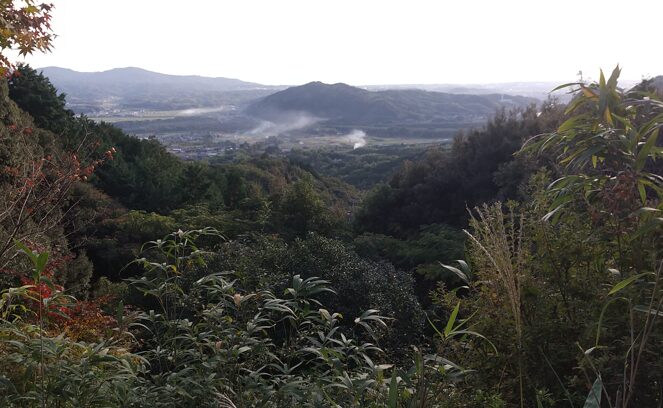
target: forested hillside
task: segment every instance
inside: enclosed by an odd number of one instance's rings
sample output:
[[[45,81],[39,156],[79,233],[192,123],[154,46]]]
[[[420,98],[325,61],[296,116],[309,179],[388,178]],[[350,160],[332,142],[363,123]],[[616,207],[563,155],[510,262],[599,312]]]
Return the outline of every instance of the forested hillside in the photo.
[[[663,274],[663,193],[662,142],[663,110],[658,80],[644,81],[632,90],[619,88],[619,66],[607,78],[601,71],[598,81],[566,84],[571,100],[498,110],[485,126],[456,134],[450,147],[433,145],[412,150],[400,145],[379,153],[333,150],[280,152],[277,147],[211,162],[179,160],[154,139],[138,139],[109,124],[75,115],[47,77],[31,68],[0,60],[8,76],[0,84],[0,405],[4,407],[508,407],[652,407],[661,406]],[[19,23],[39,26],[50,19],[50,7],[18,9]],[[35,38],[7,29],[0,35],[47,49],[51,38],[34,32]]]
[[[301,86],[289,88],[264,97],[250,104],[246,109],[247,114],[279,124],[287,124],[304,120],[311,123],[304,128],[310,132],[324,131],[316,128],[342,130],[356,128],[360,128],[374,135],[406,138],[410,137],[449,138],[460,129],[466,129],[482,123],[496,111],[501,108],[520,108],[537,101],[535,99],[518,96],[493,94],[485,95],[468,95],[426,91],[414,89],[374,91],[370,91],[340,83],[330,85],[319,82],[313,82]]]
[[[290,112],[307,114],[339,124],[352,125],[397,124],[409,124],[444,123],[491,115],[498,107],[521,107],[536,100],[529,98],[494,94],[490,95],[467,95],[425,91],[413,89],[403,90],[370,91],[340,83],[330,85],[319,82],[313,82],[302,86],[289,88],[265,97],[249,106],[248,113],[276,120]]]

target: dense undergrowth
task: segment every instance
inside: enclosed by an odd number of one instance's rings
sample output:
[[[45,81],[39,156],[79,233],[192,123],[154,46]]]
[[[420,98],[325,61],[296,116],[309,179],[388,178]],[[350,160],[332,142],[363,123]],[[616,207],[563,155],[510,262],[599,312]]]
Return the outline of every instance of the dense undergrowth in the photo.
[[[617,87],[618,69],[595,84],[570,84],[573,97],[567,107],[550,100],[540,108],[498,113],[485,128],[458,135],[449,151],[430,148],[422,158],[407,162],[383,184],[363,193],[333,177],[308,170],[296,160],[265,154],[222,164],[184,162],[167,153],[156,140],[137,140],[110,126],[73,115],[48,80],[27,66],[0,88],[0,283],[0,400],[5,407],[257,406],[520,407],[659,407],[663,362],[657,354],[663,334],[658,321],[663,311],[661,239],[663,222],[660,126],[663,122],[663,105],[647,82],[628,92]]]

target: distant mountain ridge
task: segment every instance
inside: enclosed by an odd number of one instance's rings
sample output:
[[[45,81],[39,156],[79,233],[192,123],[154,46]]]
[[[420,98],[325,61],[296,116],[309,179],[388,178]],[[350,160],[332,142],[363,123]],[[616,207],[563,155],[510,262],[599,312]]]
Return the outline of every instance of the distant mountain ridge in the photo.
[[[279,88],[223,77],[208,77],[189,75],[172,75],[159,73],[133,67],[119,68],[97,72],[80,72],[65,68],[55,67],[46,67],[37,69],[50,79],[59,91],[64,92],[71,107],[77,112],[88,113],[106,109],[138,109],[142,108],[155,109],[180,109],[220,105],[227,101],[219,96],[223,93],[244,92],[251,91],[259,96],[273,92]]]
[[[108,91],[114,92],[123,89],[125,85],[133,85],[137,84],[167,86],[175,88],[183,86],[201,90],[233,91],[260,88],[265,88],[265,85],[243,81],[236,79],[221,77],[207,77],[195,75],[173,75],[160,73],[134,67],[118,68],[96,72],[81,72],[65,68],[55,67],[46,67],[36,69],[42,72],[53,82],[63,87],[74,86],[106,86],[112,84]]]
[[[300,86],[292,87],[267,96],[249,105],[246,110],[247,114],[271,121],[279,121],[280,117],[290,117],[297,113],[304,113],[324,120],[331,124],[348,125],[396,125],[413,124],[426,125],[481,121],[490,116],[503,107],[511,108],[525,106],[539,101],[533,98],[500,94],[472,95],[435,92],[413,89],[370,91],[341,83],[333,84],[325,84],[321,82],[313,82]]]

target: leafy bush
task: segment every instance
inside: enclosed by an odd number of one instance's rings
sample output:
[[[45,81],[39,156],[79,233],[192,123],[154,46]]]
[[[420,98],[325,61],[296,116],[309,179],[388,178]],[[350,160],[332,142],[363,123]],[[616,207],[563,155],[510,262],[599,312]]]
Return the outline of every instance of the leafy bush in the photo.
[[[46,272],[49,257],[47,252],[37,253],[18,243],[32,264],[32,280],[23,286],[4,290],[0,302],[0,353],[2,360],[0,367],[0,402],[7,407],[42,407],[46,406],[73,407],[87,406],[91,407],[124,406],[133,387],[138,380],[137,374],[141,367],[138,357],[129,353],[126,348],[128,343],[122,330],[112,332],[111,327],[115,327],[113,319],[87,304],[86,319],[81,319],[79,313],[71,311],[82,306],[63,294],[61,287],[53,284]],[[75,337],[85,337],[91,334],[94,342],[78,341]],[[82,329],[94,331],[83,334]],[[109,330],[98,331],[103,327]]]
[[[388,335],[383,340],[384,345],[390,349],[397,348],[409,354],[405,347],[422,334],[425,323],[425,317],[414,291],[414,282],[411,275],[396,270],[388,263],[366,261],[346,247],[343,242],[311,233],[304,239],[298,239],[290,244],[276,237],[256,234],[249,237],[222,245],[221,256],[211,260],[209,264],[218,270],[233,271],[245,288],[269,289],[273,288],[284,289],[295,274],[304,278],[319,277],[330,282],[336,293],[326,293],[321,299],[325,305],[343,315],[341,324],[345,326],[368,309],[379,309],[385,316],[395,319],[390,325]]]
[[[207,274],[189,285],[190,275],[197,276],[198,270],[212,254],[195,247],[194,240],[213,231],[201,230],[176,233],[148,244],[145,249],[155,258],[136,260],[147,270],[144,277],[131,281],[146,296],[156,299],[156,309],[142,312],[137,321],[136,335],[141,346],[137,353],[150,365],[142,389],[136,393],[157,406],[219,406],[218,396],[230,399],[238,406],[383,406],[388,400],[436,401],[436,391],[446,376],[458,376],[462,370],[447,360],[431,355],[425,357],[418,352],[414,371],[398,371],[390,365],[377,363],[384,358],[384,352],[372,342],[387,325],[386,320],[371,309],[352,317],[351,325],[340,325],[348,317],[324,308],[322,299],[337,294],[329,286],[329,282],[315,277],[292,276],[280,296],[270,290],[243,290],[236,285],[236,273],[222,272]],[[437,378],[434,388],[426,379],[430,376]],[[390,381],[384,372],[391,369],[393,374]]]

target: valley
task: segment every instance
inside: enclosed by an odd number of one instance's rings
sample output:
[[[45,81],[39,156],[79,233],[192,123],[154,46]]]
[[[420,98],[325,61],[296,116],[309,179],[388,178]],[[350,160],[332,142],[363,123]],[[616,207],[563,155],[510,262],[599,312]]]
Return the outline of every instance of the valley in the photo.
[[[206,160],[225,156],[234,157],[237,151],[254,144],[278,147],[282,151],[314,149],[325,147],[354,148],[372,145],[417,144],[428,145],[448,143],[459,131],[480,128],[500,109],[512,109],[540,103],[539,99],[507,92],[515,90],[526,94],[540,96],[547,85],[534,83],[528,92],[527,84],[498,86],[389,86],[355,87],[344,84],[330,85],[316,82],[294,87],[268,86],[231,79],[166,75],[134,68],[126,68],[94,73],[78,72],[55,67],[40,69],[67,98],[68,107],[78,114],[84,114],[94,121],[111,123],[128,133],[140,138],[153,138],[160,141],[171,152],[187,160]]]

